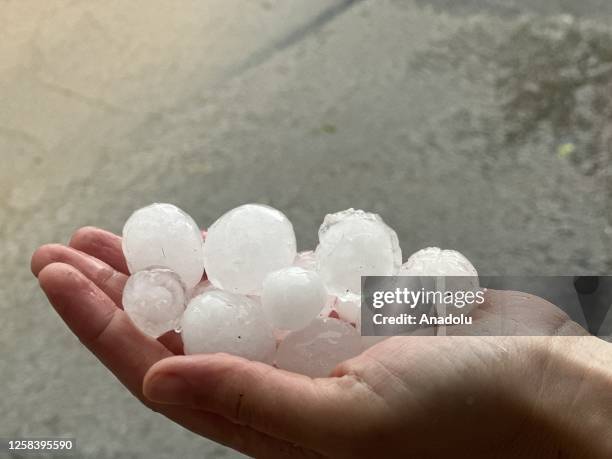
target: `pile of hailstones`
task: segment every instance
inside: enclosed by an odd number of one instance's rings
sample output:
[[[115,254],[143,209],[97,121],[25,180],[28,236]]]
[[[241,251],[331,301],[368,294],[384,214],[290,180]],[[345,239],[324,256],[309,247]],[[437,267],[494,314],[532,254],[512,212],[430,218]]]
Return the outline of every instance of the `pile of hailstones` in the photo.
[[[143,332],[155,338],[173,330],[181,334],[185,354],[223,352],[272,364],[280,368],[314,377],[327,376],[338,363],[358,355],[373,341],[360,337],[360,284],[362,275],[461,276],[478,276],[468,260],[456,251],[428,248],[417,252],[403,265],[397,235],[378,215],[351,209],[326,216],[319,232],[319,243],[315,251],[297,253],[295,232],[290,221],[282,212],[265,205],[247,204],[228,211],[209,227],[205,237],[190,215],[173,205],[156,203],[138,210],[131,215],[123,229],[122,247],[131,274],[123,291],[123,307],[133,322]]]

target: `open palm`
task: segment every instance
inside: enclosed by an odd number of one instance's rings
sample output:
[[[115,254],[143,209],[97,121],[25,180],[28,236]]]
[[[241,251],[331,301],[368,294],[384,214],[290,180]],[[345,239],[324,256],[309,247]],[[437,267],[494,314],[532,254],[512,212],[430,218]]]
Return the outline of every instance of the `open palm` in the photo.
[[[538,338],[394,337],[378,343],[357,357],[338,365],[330,377],[314,379],[276,369],[267,365],[224,354],[184,356],[179,336],[171,332],[156,340],[144,335],[134,326],[121,308],[121,295],[128,273],[118,236],[96,228],[83,228],[75,233],[68,246],[54,244],[42,246],[32,256],[32,270],[54,307],[73,332],[127,388],[147,406],[196,433],[251,455],[262,457],[388,457],[412,455],[418,457],[453,455],[496,457],[507,453],[510,458],[532,434],[531,421],[520,408],[524,400],[517,387],[528,387],[535,391],[542,377],[526,360]],[[580,333],[560,310],[541,299],[524,294],[489,291],[486,302],[475,314],[476,322],[485,330],[494,324],[501,313],[506,318],[516,314],[516,323],[529,324],[524,334],[554,334],[566,329]],[[537,457],[546,457],[540,448]]]

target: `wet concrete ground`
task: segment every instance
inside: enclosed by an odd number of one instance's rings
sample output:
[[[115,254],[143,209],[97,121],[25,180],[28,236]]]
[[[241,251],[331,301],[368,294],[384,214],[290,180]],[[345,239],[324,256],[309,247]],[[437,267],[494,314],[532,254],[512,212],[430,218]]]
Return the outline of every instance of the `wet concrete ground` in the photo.
[[[430,244],[463,251],[483,274],[603,274],[612,271],[611,161],[612,7],[608,1],[442,1],[238,1],[174,2],[139,0],[131,2],[41,1],[0,2],[0,200],[3,255],[0,289],[2,317],[0,376],[5,395],[0,402],[0,435],[75,435],[83,457],[232,457],[234,453],[192,435],[142,407],[79,344],[48,305],[29,272],[29,256],[40,243],[67,240],[74,229],[87,224],[118,231],[132,210],[154,201],[176,202],[205,226],[231,207],[247,201],[265,202],[285,211],[294,223],[301,249],[315,245],[317,229],[325,213],[355,206],[380,213],[398,233],[405,255]]]

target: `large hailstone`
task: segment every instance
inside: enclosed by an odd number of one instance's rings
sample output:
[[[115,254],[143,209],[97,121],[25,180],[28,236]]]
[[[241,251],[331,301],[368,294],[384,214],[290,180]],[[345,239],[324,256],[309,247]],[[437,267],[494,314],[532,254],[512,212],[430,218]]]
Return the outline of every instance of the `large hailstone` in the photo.
[[[341,362],[359,355],[363,349],[361,337],[354,327],[340,320],[331,318],[316,318],[308,326],[301,330],[291,332],[279,345],[276,355],[276,364],[279,368],[313,377],[324,377],[329,376],[335,366]]]
[[[171,330],[175,329],[179,325],[181,317],[185,309],[185,288],[178,275],[174,272],[165,268],[156,268],[148,270],[139,271],[129,277],[124,287],[122,301],[125,311],[136,326],[145,333],[156,338]]]
[[[460,252],[453,250],[443,250],[437,247],[429,247],[415,252],[400,269],[400,276],[436,276],[442,278],[438,280],[431,279],[430,285],[425,285],[427,289],[436,289],[453,292],[460,291],[471,291],[476,292],[479,288],[478,272],[470,261]],[[459,312],[467,314],[476,306],[475,302],[460,308]],[[439,314],[446,316],[448,308],[442,304],[437,304],[436,307]],[[445,285],[440,285],[441,281]]]
[[[319,314],[325,305],[328,297],[325,287],[317,273],[296,266],[292,266],[271,273],[264,279],[261,300],[264,313],[271,324],[279,329],[295,330],[305,327]]]
[[[182,336],[185,354],[212,353],[223,352],[243,357],[248,359],[268,362],[272,359],[276,345],[272,327],[265,321],[260,307],[257,302],[245,296],[218,290],[213,290],[200,294],[190,301],[181,320]]]
[[[204,246],[204,262],[208,278],[215,287],[228,291],[248,295],[260,295],[264,278],[272,272],[292,265],[296,257],[296,240],[292,224],[283,213],[271,207],[257,204],[246,204],[231,210],[218,219],[208,230]]]
[[[397,274],[402,262],[402,256],[397,236],[394,230],[387,226],[379,215],[351,209],[326,216],[319,230],[319,243],[315,252],[319,271],[328,290],[331,294],[341,297],[349,297],[360,294],[361,276],[375,275],[388,276]]]
[[[122,248],[131,274],[152,267],[166,267],[176,272],[188,289],[192,288],[201,280],[203,273],[203,239],[199,227],[189,215],[174,205],[155,203],[134,212],[128,219],[123,228]]]

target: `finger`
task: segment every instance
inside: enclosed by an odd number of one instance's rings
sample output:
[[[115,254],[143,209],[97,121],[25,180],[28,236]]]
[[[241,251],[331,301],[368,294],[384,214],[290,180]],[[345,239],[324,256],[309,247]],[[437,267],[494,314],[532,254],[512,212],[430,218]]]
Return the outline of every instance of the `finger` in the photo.
[[[257,431],[247,426],[237,424],[219,415],[198,410],[190,409],[190,419],[186,421],[184,417],[184,407],[165,405],[171,414],[163,413],[168,417],[176,421],[177,416],[182,425],[198,434],[248,455],[252,457],[276,459],[308,458],[312,459],[324,457],[319,454],[295,444],[275,438]]]
[[[149,370],[144,381],[144,394],[153,401],[189,406],[221,415],[232,421],[284,440],[311,446],[319,452],[330,443],[321,440],[347,433],[346,426],[334,421],[343,417],[353,419],[351,436],[360,429],[361,418],[356,412],[380,401],[366,386],[356,379],[351,377],[314,379],[276,369],[265,364],[223,354],[174,357],[160,361]]]
[[[122,293],[127,279],[126,275],[117,271],[105,263],[75,249],[57,244],[50,244],[41,247],[33,254],[31,265],[32,271],[36,276],[46,266],[52,263],[57,262],[69,264],[78,270],[94,283],[110,298],[114,301],[117,307],[122,308]],[[157,339],[174,354],[183,354],[183,344],[180,336],[175,331],[170,331]]]
[[[117,308],[110,299],[92,282],[72,266],[61,263],[50,263],[39,272],[39,282],[58,313],[77,336],[115,375],[128,389],[155,410],[195,431],[212,439],[250,454],[263,452],[266,457],[291,457],[292,453],[299,454],[303,457],[310,457],[307,453],[287,443],[265,436],[246,427],[236,425],[219,416],[204,414],[199,411],[175,406],[152,404],[142,396],[142,380],[148,368],[160,359],[172,355],[162,344],[144,335],[134,328],[124,311]]]
[[[121,241],[121,237],[107,231],[94,227],[83,227],[76,231],[71,238],[69,245],[74,248],[90,255],[103,261],[117,270],[125,274],[129,274],[129,270],[122,250]]]
[[[122,295],[123,289],[127,280],[127,276],[100,260],[75,249],[58,244],[48,244],[41,247],[34,252],[31,262],[31,268],[34,275],[38,276],[41,270],[48,265],[52,263],[59,262],[71,265],[79,271],[99,287],[109,298],[113,300],[118,307],[122,307]]]
[[[79,271],[72,266],[62,263],[51,263],[41,270],[38,277],[41,286],[57,312],[75,334],[115,375],[131,392],[142,399],[142,381],[147,371],[155,362],[172,355],[160,342],[143,334],[134,326],[125,312],[117,308],[113,301],[99,288]]]

